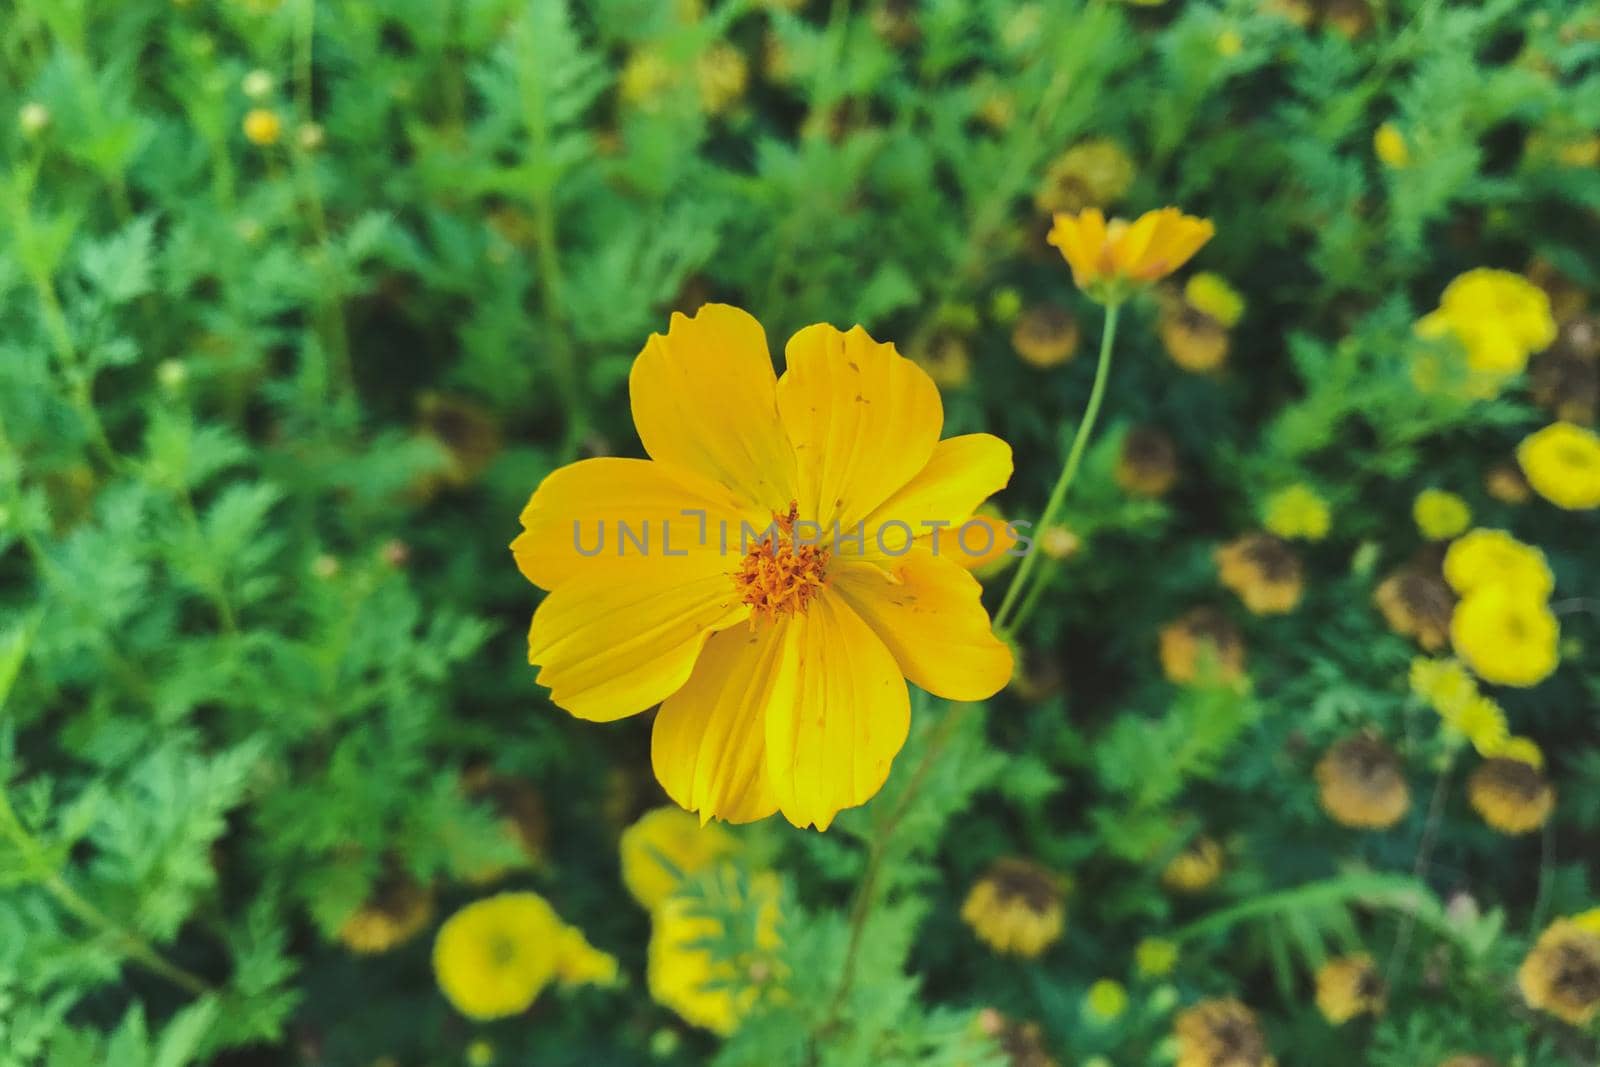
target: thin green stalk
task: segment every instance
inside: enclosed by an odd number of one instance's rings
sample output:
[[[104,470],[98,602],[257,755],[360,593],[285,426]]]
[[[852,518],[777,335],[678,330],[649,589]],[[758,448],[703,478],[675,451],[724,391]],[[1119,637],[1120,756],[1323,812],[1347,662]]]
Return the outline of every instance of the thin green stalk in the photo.
[[[1096,372],[1088,403],[1076,433],[1066,461],[1035,529],[1036,533],[1041,534],[1050,527],[1064,501],[1068,490],[1077,473],[1098,416],[1106,388],[1121,304],[1109,304],[1107,308]],[[1007,625],[1040,555],[1036,547],[1023,557],[1013,577],[995,617],[995,630],[1009,637],[1013,628]]]

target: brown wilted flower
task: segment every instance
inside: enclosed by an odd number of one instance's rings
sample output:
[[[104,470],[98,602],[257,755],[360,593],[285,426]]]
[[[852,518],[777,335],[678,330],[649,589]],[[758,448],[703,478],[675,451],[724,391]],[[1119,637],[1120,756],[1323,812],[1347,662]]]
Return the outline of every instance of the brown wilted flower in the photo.
[[[1529,368],[1531,392],[1535,401],[1559,420],[1587,425],[1594,423],[1600,410],[1600,320],[1587,316],[1571,320],[1562,326],[1555,343],[1548,349],[1532,357]]]
[[[1060,875],[1032,861],[1015,857],[1005,857],[995,861],[971,889],[961,911],[961,916],[978,937],[997,952],[1033,958],[1058,939],[1065,925],[1065,881]]]
[[[1490,827],[1507,836],[1518,836],[1540,828],[1553,812],[1556,792],[1540,768],[1521,759],[1495,757],[1485,760],[1473,773],[1468,781],[1469,799],[1473,807]]]
[[[1530,1007],[1549,1013],[1574,1026],[1587,1026],[1600,1012],[1600,934],[1591,923],[1564,917],[1555,921],[1543,932],[1519,969],[1518,983],[1524,999]]]
[[[1221,583],[1238,595],[1249,610],[1258,615],[1288,613],[1298,604],[1303,590],[1303,570],[1299,556],[1288,543],[1273,535],[1254,531],[1218,548],[1214,555]]]
[[[435,904],[433,892],[403,874],[394,874],[380,884],[368,901],[347,919],[337,932],[337,939],[355,953],[366,955],[384,953],[413,938],[431,922]]]
[[[1218,610],[1207,606],[1192,610],[1161,629],[1159,643],[1161,664],[1166,678],[1180,685],[1200,680],[1203,672],[1213,672],[1217,681],[1234,682],[1243,678],[1245,658],[1243,640],[1236,626]]]
[[[1174,1031],[1178,1046],[1177,1067],[1275,1067],[1276,1061],[1267,1049],[1265,1037],[1253,1012],[1237,998],[1205,1000],[1181,1013],[1175,1021]]]
[[[1119,486],[1128,494],[1155,498],[1160,497],[1170,490],[1179,478],[1177,448],[1170,436],[1158,429],[1140,426],[1129,430],[1122,440],[1113,474]]]
[[[1041,213],[1077,212],[1087,208],[1108,208],[1121,198],[1133,181],[1135,170],[1134,162],[1118,143],[1108,138],[1098,137],[1085,140],[1069,148],[1049,165],[1042,185],[1035,194],[1035,205]]]
[[[1024,362],[1041,369],[1057,366],[1070,361],[1076,354],[1079,342],[1079,330],[1076,320],[1067,312],[1055,304],[1037,304],[1027,308],[1014,323],[1011,338],[1013,347]]]
[[[1390,573],[1375,589],[1373,600],[1389,628],[1397,634],[1413,638],[1422,649],[1432,652],[1444,648],[1449,641],[1449,628],[1456,601],[1455,595],[1436,567],[1431,571],[1410,563]]]
[[[1364,952],[1328,961],[1317,973],[1315,998],[1319,1010],[1330,1024],[1340,1025],[1362,1014],[1381,1015],[1386,1008],[1387,987],[1372,957]]]
[[[1339,824],[1355,828],[1377,830],[1394,826],[1410,808],[1410,794],[1400,760],[1388,746],[1372,737],[1360,735],[1339,741],[1327,751],[1315,766],[1314,775],[1319,787],[1319,800],[1324,810]]]
[[[1213,885],[1222,872],[1224,856],[1221,846],[1209,836],[1199,834],[1169,861],[1162,875],[1162,883],[1169,889],[1182,893],[1200,893]]]

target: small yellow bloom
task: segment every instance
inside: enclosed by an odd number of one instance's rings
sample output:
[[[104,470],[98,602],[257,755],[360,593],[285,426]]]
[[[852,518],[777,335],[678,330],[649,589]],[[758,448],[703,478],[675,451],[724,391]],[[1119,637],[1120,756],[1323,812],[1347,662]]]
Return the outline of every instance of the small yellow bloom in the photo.
[[[1555,791],[1539,768],[1518,759],[1496,757],[1485,760],[1468,779],[1468,795],[1472,806],[1490,827],[1505,835],[1517,837],[1542,827],[1553,811],[1556,800]]]
[[[1075,356],[1079,342],[1079,329],[1076,321],[1068,312],[1053,304],[1040,304],[1028,307],[1014,323],[1011,338],[1014,349],[1023,361],[1035,367],[1046,369],[1068,362]]]
[[[1184,298],[1188,305],[1203,313],[1219,323],[1226,329],[1232,329],[1243,316],[1245,309],[1245,300],[1221,275],[1210,272],[1198,272],[1188,280],[1184,288]]]
[[[1423,649],[1432,652],[1443,648],[1448,640],[1450,623],[1455,604],[1454,593],[1439,574],[1414,565],[1406,565],[1386,576],[1375,589],[1373,599],[1390,629],[1397,634],[1413,638]]]
[[[1327,1021],[1336,1027],[1362,1014],[1382,1015],[1386,1006],[1387,989],[1372,957],[1365,952],[1328,961],[1316,974],[1316,1002],[1319,1010]]]
[[[245,137],[253,144],[264,147],[275,145],[279,140],[282,132],[282,121],[275,111],[264,108],[254,108],[247,112],[241,124]]]
[[[1513,462],[1505,461],[1493,465],[1485,471],[1484,480],[1485,489],[1491,497],[1500,502],[1512,505],[1526,504],[1531,498],[1531,490],[1518,465]]]
[[[1077,214],[1057,213],[1047,240],[1061,251],[1072,270],[1076,285],[1101,303],[1119,303],[1133,289],[1161,279],[1184,265],[1215,234],[1212,222],[1183,214],[1179,209],[1170,207],[1146,213],[1132,223],[1119,219],[1106,220],[1099,208],[1088,208]]]
[[[1216,39],[1217,53],[1225,58],[1234,58],[1242,52],[1244,45],[1243,37],[1236,30],[1226,29],[1219,33]]]
[[[337,932],[338,940],[353,952],[365,955],[384,953],[408,941],[422,931],[432,920],[434,913],[434,896],[432,891],[405,877],[397,877],[380,887],[373,897],[348,918]]]
[[[1174,363],[1189,373],[1206,374],[1216,372],[1225,364],[1231,348],[1231,337],[1223,323],[1182,296],[1165,287],[1161,290],[1160,313],[1158,320],[1158,333],[1164,348]]]
[[[1118,143],[1108,138],[1090,138],[1070,147],[1048,167],[1042,186],[1035,195],[1035,205],[1041,213],[1075,212],[1090,208],[1104,209],[1117,201],[1125,194],[1135,175],[1135,163]]]
[[[674,314],[667,335],[653,335],[633,364],[629,382],[633,419],[649,460],[606,457],[575,462],[546,476],[524,510],[512,553],[524,576],[549,592],[533,615],[528,654],[553,702],[583,720],[612,721],[656,707],[650,754],[657,777],[674,802],[705,817],[745,823],[781,811],[795,826],[827,829],[839,811],[865,803],[880,789],[909,731],[908,681],[947,700],[981,701],[1012,678],[1012,655],[989,621],[959,533],[981,504],[1010,480],[1010,446],[986,433],[940,439],[945,418],[938,389],[924,370],[863,330],[813,325],[790,338],[782,379],[775,374],[763,329],[750,314],[710,303],[690,318]]]
[[[1005,857],[995,861],[970,890],[961,910],[961,916],[978,937],[998,953],[1035,958],[1059,938],[1065,926],[1065,879],[1040,865],[1021,858]]]
[[[485,1020],[517,1015],[529,1008],[548,984],[608,983],[616,979],[617,961],[589,945],[580,932],[562,922],[544,898],[530,891],[499,894],[467,905],[443,924],[435,941],[432,964],[441,991],[457,1010],[472,1019]]]
[[[1301,597],[1303,586],[1303,568],[1299,557],[1287,543],[1270,534],[1250,533],[1218,548],[1213,555],[1221,583],[1237,594],[1251,612],[1258,615],[1287,613],[1295,608]]]
[[[702,825],[697,818],[679,808],[668,806],[648,811],[622,833],[619,845],[622,879],[630,894],[645,908],[653,911],[678,889],[683,879],[698,873],[733,855],[739,847],[733,835],[718,825]]]
[[[676,80],[676,74],[671,64],[658,51],[645,48],[633,51],[624,64],[618,80],[619,94],[624,102],[646,110],[659,109],[664,94],[670,89]]]
[[[1276,1061],[1267,1048],[1265,1037],[1253,1012],[1238,999],[1229,998],[1203,1001],[1181,1013],[1175,1021],[1174,1031],[1178,1046],[1177,1067],[1275,1067]]]
[[[647,956],[647,980],[651,997],[689,1022],[722,1035],[731,1034],[759,1002],[767,984],[777,976],[777,951],[781,946],[780,883],[776,875],[766,871],[743,881],[726,865],[700,880],[707,894],[680,893],[667,898],[655,912]],[[728,912],[754,927],[754,943],[735,959],[718,958],[706,943],[726,934],[723,916]]]
[[[1411,664],[1409,680],[1411,690],[1447,721],[1455,721],[1467,703],[1477,697],[1478,689],[1470,673],[1457,660],[1417,657]]]
[[[1339,742],[1329,749],[1318,762],[1314,770],[1321,806],[1336,822],[1349,827],[1371,830],[1388,829],[1404,817],[1410,806],[1410,793],[1401,762],[1389,747],[1374,738],[1355,736]]]
[[[1456,652],[1479,677],[1494,684],[1522,687],[1534,686],[1555,671],[1559,661],[1559,623],[1541,596],[1508,587],[1488,586],[1469,592],[1457,606],[1451,624],[1452,642]]]
[[[469,1067],[491,1067],[496,1061],[497,1056],[495,1047],[489,1040],[479,1038],[473,1041],[467,1046],[465,1058]]]
[[[715,42],[700,55],[696,65],[697,81],[702,106],[709,115],[720,115],[726,113],[743,97],[748,81],[748,64],[743,54],[734,46],[726,42]]]
[[[1168,889],[1185,894],[1202,892],[1214,884],[1221,873],[1224,859],[1222,847],[1213,839],[1200,834],[1170,860],[1162,874],[1162,882]]]
[[[1424,489],[1415,499],[1413,506],[1413,518],[1420,532],[1429,540],[1442,541],[1457,537],[1467,529],[1471,521],[1471,511],[1466,502],[1456,494],[1434,488]]]
[[[1499,753],[1509,741],[1509,728],[1505,713],[1498,703],[1491,698],[1480,694],[1464,704],[1453,718],[1446,721],[1451,727],[1465,737],[1480,755],[1488,756]]]
[[[1152,427],[1135,427],[1124,434],[1113,471],[1114,479],[1123,490],[1131,495],[1153,498],[1164,496],[1177,481],[1179,471],[1176,445],[1168,434]]]
[[[1565,510],[1589,510],[1600,506],[1600,436],[1590,429],[1567,422],[1556,422],[1525,438],[1517,448],[1517,458],[1530,486],[1553,504]]]
[[[1409,145],[1397,125],[1392,122],[1385,122],[1379,126],[1375,132],[1373,142],[1375,155],[1384,165],[1394,169],[1402,169],[1410,165],[1411,159]]]
[[[1267,530],[1281,538],[1319,541],[1326,537],[1331,527],[1331,512],[1327,501],[1308,485],[1296,483],[1277,491],[1268,498],[1264,506],[1263,521]]]
[[[1480,267],[1457,277],[1445,288],[1439,308],[1416,322],[1416,334],[1426,340],[1453,339],[1464,350],[1469,378],[1466,384],[1469,395],[1483,397],[1495,395],[1507,379],[1523,371],[1530,356],[1554,342],[1557,332],[1547,293],[1520,275]]]
[[[1524,999],[1531,1008],[1549,1013],[1574,1026],[1587,1027],[1600,1012],[1600,933],[1573,919],[1557,919],[1543,932],[1519,969],[1518,983]]]
[[[1159,637],[1159,655],[1164,674],[1171,681],[1180,684],[1208,681],[1234,683],[1243,679],[1245,664],[1245,649],[1238,628],[1217,609],[1201,607],[1193,610],[1161,629]]]
[[[1554,578],[1542,550],[1519,541],[1504,531],[1480,528],[1471,531],[1454,541],[1447,550],[1443,563],[1443,573],[1446,580],[1458,594],[1464,595],[1480,588],[1491,586],[1504,587],[1533,598],[1547,598],[1554,589]]]
[[[1177,963],[1179,950],[1174,942],[1159,938],[1144,938],[1135,947],[1135,965],[1140,975],[1147,978],[1163,977],[1171,973]]]
[[[1091,984],[1085,998],[1085,1009],[1089,1015],[1101,1021],[1110,1022],[1118,1018],[1126,1011],[1129,1000],[1127,990],[1120,982],[1107,978],[1102,978]]]

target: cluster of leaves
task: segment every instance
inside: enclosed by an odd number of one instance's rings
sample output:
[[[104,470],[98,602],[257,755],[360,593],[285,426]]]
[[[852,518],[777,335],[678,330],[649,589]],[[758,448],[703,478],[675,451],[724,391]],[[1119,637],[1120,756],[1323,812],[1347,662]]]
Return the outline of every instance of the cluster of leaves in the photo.
[[[1506,709],[1550,754],[1562,801],[1547,837],[1509,841],[1481,827],[1450,778],[1392,832],[1357,836],[1318,811],[1309,767],[1335,739],[1368,728],[1397,744],[1419,795],[1439,782],[1445,747],[1403,686],[1410,649],[1370,607],[1375,576],[1418,549],[1409,503],[1420,487],[1443,486],[1550,554],[1564,596],[1589,597],[1600,578],[1583,522],[1539,505],[1516,511],[1481,491],[1483,472],[1542,418],[1520,393],[1472,405],[1417,392],[1404,355],[1411,323],[1461,269],[1541,260],[1593,293],[1600,172],[1550,150],[1600,128],[1600,25],[1561,0],[1373,2],[1351,28],[1314,3],[725,0],[395,0],[379,3],[16,0],[0,55],[0,1065],[441,1062],[486,1032],[510,1062],[890,1065],[993,1062],[976,1009],[1036,1020],[1059,1060],[1158,1061],[1178,1001],[1237,994],[1257,1005],[1285,1062],[1349,1063],[1309,1001],[1308,972],[1333,952],[1367,945],[1395,986],[1387,1019],[1352,1025],[1364,1063],[1416,1067],[1468,1048],[1534,1067],[1593,1062],[1594,1041],[1507,1006],[1507,979],[1544,920],[1593,904],[1585,844],[1600,828],[1600,760],[1587,719],[1600,694],[1594,614],[1568,615],[1562,672]],[[670,310],[721,298],[754,310],[775,342],[810,321],[859,322],[945,373],[946,433],[991,430],[1014,444],[1019,471],[1001,506],[1028,516],[1044,497],[1089,387],[1087,359],[1044,372],[1013,355],[1006,300],[1067,310],[1091,337],[1099,312],[1073,292],[1033,200],[1054,158],[1087,138],[1110,138],[1133,164],[1115,209],[1178,203],[1218,224],[1204,262],[1249,300],[1223,374],[1185,375],[1162,352],[1151,304],[1125,315],[1108,421],[1070,500],[1078,553],[1058,563],[1024,638],[1026,683],[982,709],[917,704],[914,734],[883,793],[823,837],[768,824],[740,832],[785,879],[786,991],[722,1046],[682,1027],[642,991],[646,917],[624,902],[610,839],[656,802],[643,725],[576,725],[548,705],[525,666],[521,633],[534,600],[503,550],[527,493],[550,468],[580,455],[636,451],[624,395],[630,357]],[[540,888],[634,979],[477,1032],[436,995],[423,936],[374,962],[339,945],[349,917],[398,881],[459,904],[488,869]],[[1251,618],[1216,587],[1212,548],[1257,524],[1268,493],[1300,481],[1333,502],[1334,534],[1306,551],[1306,600],[1288,617]],[[994,959],[957,919],[965,889],[1002,854],[1028,855],[1073,877],[1068,935],[1038,962]],[[1154,651],[1158,627],[1200,603],[1222,605],[1244,629],[1252,686],[1179,689],[1163,679]],[[1121,440],[1138,423],[1175,438],[1182,480],[1162,503],[1130,500],[1113,477]],[[532,870],[472,774],[486,767],[543,795],[549,838]],[[1209,895],[1177,900],[1159,884],[1163,861],[1201,830],[1224,843],[1228,868]],[[1132,946],[1153,935],[1180,943],[1179,970],[1158,982],[1133,979]],[[1102,976],[1128,980],[1135,1006],[1109,1023],[1084,1016],[1083,992]],[[1373,129],[1388,120],[1404,131],[1411,161],[1388,169],[1372,158]],[[267,144],[240,125],[252,107],[279,120]]]

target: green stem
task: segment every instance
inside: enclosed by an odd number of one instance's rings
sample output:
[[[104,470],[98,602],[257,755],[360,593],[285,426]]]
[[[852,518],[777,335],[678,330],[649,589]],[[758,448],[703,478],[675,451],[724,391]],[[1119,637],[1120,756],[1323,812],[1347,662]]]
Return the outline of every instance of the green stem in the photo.
[[[1106,388],[1120,309],[1119,302],[1107,306],[1096,372],[1087,406],[1076,433],[1066,461],[1035,529],[1036,534],[1042,535],[1050,526],[1064,501],[1068,490],[1077,473],[1099,412]],[[1007,623],[1032,573],[1040,554],[1036,546],[1022,558],[995,617],[995,629],[1005,636],[1010,636],[1013,628],[1008,628]]]

